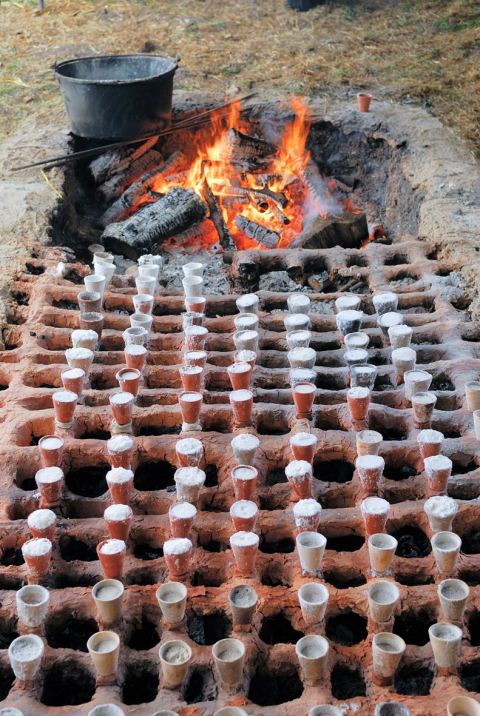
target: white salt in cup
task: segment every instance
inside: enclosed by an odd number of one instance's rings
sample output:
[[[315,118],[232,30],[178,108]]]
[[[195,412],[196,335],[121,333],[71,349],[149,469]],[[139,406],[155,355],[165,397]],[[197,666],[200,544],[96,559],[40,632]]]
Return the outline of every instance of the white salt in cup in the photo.
[[[391,535],[384,533],[377,533],[369,536],[368,541],[368,551],[370,564],[372,572],[375,576],[385,576],[388,572],[398,544],[397,540]]]
[[[179,582],[166,582],[159,587],[156,592],[156,597],[163,616],[166,622],[171,625],[180,624],[183,620],[185,613],[187,598],[188,594],[186,586]]]
[[[182,281],[185,297],[203,296],[204,282],[201,276],[194,275],[190,275],[183,278]]]
[[[50,596],[49,592],[45,587],[38,585],[28,585],[23,587],[16,592],[16,603],[18,616],[21,622],[31,629],[37,629],[44,623],[49,607]]]
[[[403,324],[404,318],[402,314],[395,312],[388,312],[378,317],[377,321],[378,325],[381,329],[384,336],[387,337],[390,328]]]
[[[417,370],[406,371],[404,374],[404,378],[405,398],[410,401],[415,394],[427,392],[429,390],[432,380],[432,375],[426,371],[415,369]]]
[[[456,564],[461,547],[461,538],[456,534],[452,532],[444,532],[436,532],[431,539],[432,549],[437,568],[440,574],[448,577],[454,572]]]
[[[360,331],[362,321],[364,315],[362,311],[350,309],[348,310],[343,310],[336,314],[336,324],[337,328],[343,336],[352,333],[356,333]]]
[[[253,313],[242,313],[234,318],[234,324],[237,331],[242,331],[249,330],[258,331],[259,323],[259,318],[257,314]]]
[[[308,330],[299,330],[287,334],[286,339],[289,350],[293,350],[295,348],[308,348],[310,344],[311,338],[311,332]]]
[[[198,276],[203,277],[204,265],[200,262],[188,262],[182,266],[183,273],[185,277],[192,276]]]
[[[298,501],[293,508],[294,519],[297,530],[302,531],[311,531],[315,532],[318,528],[321,516],[322,508],[318,502],[312,498],[306,498]]]
[[[296,539],[296,543],[297,551],[303,575],[316,576],[320,576],[322,568],[322,563],[327,541],[324,535],[314,532],[301,532]]]
[[[445,495],[436,495],[427,499],[424,505],[424,510],[427,516],[431,530],[435,533],[438,532],[447,532],[452,530],[452,526],[453,520],[458,511],[458,505],[455,500]]]
[[[123,331],[122,336],[124,340],[125,346],[132,345],[140,345],[145,346],[148,341],[149,333],[144,327],[137,326],[135,327],[131,327]]]
[[[383,440],[383,436],[377,431],[368,429],[357,432],[356,436],[356,447],[358,456],[367,455],[378,455],[381,444]]]
[[[239,312],[258,313],[259,303],[259,299],[257,295],[251,293],[239,296],[236,300],[236,305]]]
[[[362,348],[350,348],[344,352],[343,356],[346,364],[350,368],[354,366],[365,365],[368,361],[369,356],[368,351]]]
[[[148,314],[140,313],[133,313],[130,317],[130,323],[132,328],[142,328],[147,331],[148,334],[150,334],[152,329],[153,323],[153,316]]]
[[[305,583],[298,590],[298,597],[304,621],[308,625],[320,624],[324,620],[329,598],[329,592],[327,588],[324,584],[314,583]]]
[[[212,654],[216,668],[218,672],[222,686],[228,689],[241,683],[243,679],[243,670],[246,650],[243,642],[238,639],[231,638],[227,638],[216,642],[212,648]]]
[[[99,631],[91,636],[87,642],[87,648],[98,676],[109,676],[116,673],[118,666],[120,643],[120,638],[114,631]]]
[[[349,295],[344,295],[346,296],[341,296],[335,300],[335,312],[339,313],[343,311],[354,311],[359,309],[361,303],[361,299],[359,296]]]
[[[121,708],[114,704],[105,704],[99,705],[95,707],[89,711],[87,716],[125,716],[125,712]]]
[[[71,340],[73,348],[85,348],[90,350],[93,352],[96,350],[98,342],[99,337],[96,331],[88,329],[77,329],[71,332]]]
[[[107,282],[106,277],[103,273],[95,273],[84,277],[84,284],[87,291],[92,292],[100,293],[101,297],[104,294]]]
[[[388,328],[388,335],[392,349],[395,349],[403,347],[408,347],[410,346],[413,330],[411,327],[404,324],[394,325]]]
[[[428,631],[435,662],[438,667],[450,669],[456,667],[460,653],[462,637],[462,630],[458,627],[452,624],[436,623],[429,627]]]
[[[305,679],[309,683],[315,683],[326,677],[328,670],[328,665],[329,643],[325,637],[317,635],[308,635],[303,637],[296,643],[295,650],[298,659]]]
[[[285,317],[284,322],[285,329],[287,333],[295,332],[301,330],[309,330],[311,325],[310,317],[306,314],[300,313],[296,313],[294,314],[290,314]]]
[[[188,502],[197,507],[201,490],[205,482],[206,476],[204,471],[197,467],[190,466],[177,469],[174,476],[176,491],[177,501],[182,502]]]
[[[104,274],[106,281],[106,287],[109,284],[115,272],[116,267],[114,263],[110,263],[102,261],[99,261],[95,256],[94,258],[93,265],[95,274]]]
[[[233,336],[233,340],[235,347],[237,351],[247,350],[257,352],[259,343],[259,336],[258,331],[252,330],[244,330],[240,331],[236,331]]]
[[[396,670],[406,649],[405,641],[398,635],[388,632],[381,632],[374,635],[372,643],[373,669],[375,675],[382,685],[386,685],[391,684]]]
[[[292,369],[298,368],[305,369],[313,369],[316,361],[316,351],[312,348],[308,347],[306,348],[295,348],[287,352],[287,358]]]
[[[257,450],[260,444],[258,437],[249,433],[242,433],[234,437],[231,442],[231,446],[236,460],[239,465],[253,465],[256,450]]]
[[[310,308],[311,303],[310,299],[307,295],[300,293],[292,293],[287,299],[287,304],[290,314],[307,314]]]
[[[141,276],[137,276],[135,279],[135,283],[138,294],[145,294],[154,296],[156,291],[157,285],[157,281],[155,277]]]
[[[395,609],[400,599],[400,593],[398,588],[393,582],[384,580],[379,580],[370,585],[368,592],[368,598],[369,610],[372,620],[378,624],[383,624],[390,621],[393,617]]]
[[[180,686],[188,670],[188,665],[192,658],[192,651],[189,645],[180,640],[170,640],[160,645],[159,654],[164,684],[168,687],[175,688]]]
[[[438,585],[437,592],[443,613],[448,621],[456,622],[460,622],[463,618],[467,600],[469,596],[469,586],[461,580],[457,579],[445,579]]]
[[[378,316],[380,316],[389,312],[396,312],[397,310],[399,298],[398,295],[392,292],[384,292],[382,293],[378,293],[373,296],[372,301],[376,312]]]
[[[367,333],[363,332],[354,332],[356,333],[351,333],[344,336],[344,343],[347,350],[356,349],[362,349],[366,350],[369,344],[369,337]]]
[[[8,649],[8,655],[11,666],[16,678],[21,681],[33,681],[39,671],[44,652],[44,642],[38,635],[30,634],[18,637],[12,641]]]
[[[408,347],[402,347],[404,348],[399,348],[392,351],[392,360],[397,376],[402,378],[406,372],[414,369],[416,362],[416,358],[417,356],[415,350]]]

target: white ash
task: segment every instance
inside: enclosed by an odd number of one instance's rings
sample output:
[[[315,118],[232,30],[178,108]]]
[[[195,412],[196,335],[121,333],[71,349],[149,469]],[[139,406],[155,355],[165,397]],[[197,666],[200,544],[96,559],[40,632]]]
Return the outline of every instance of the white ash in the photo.
[[[191,550],[193,546],[191,540],[187,538],[174,538],[166,541],[163,546],[163,551],[165,555],[178,555],[186,553]]]
[[[109,482],[115,484],[122,484],[127,483],[133,480],[134,474],[132,470],[121,467],[116,467],[107,472],[106,477],[107,483]]]

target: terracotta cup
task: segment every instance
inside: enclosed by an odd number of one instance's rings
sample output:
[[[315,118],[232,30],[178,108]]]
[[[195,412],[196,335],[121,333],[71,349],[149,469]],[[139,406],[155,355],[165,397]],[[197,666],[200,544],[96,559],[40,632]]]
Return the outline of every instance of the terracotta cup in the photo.
[[[193,546],[191,540],[187,538],[173,538],[166,541],[163,546],[163,551],[169,574],[180,577],[189,573],[191,567],[193,556]]]
[[[374,716],[411,716],[411,712],[405,705],[395,701],[383,701],[375,706]]]
[[[50,509],[39,509],[34,511],[28,516],[27,521],[28,526],[34,538],[45,538],[54,544],[56,539],[56,524],[57,518],[55,513]]]
[[[203,396],[201,392],[185,392],[180,393],[179,398],[178,397],[183,422],[193,426],[198,423],[203,400]]]
[[[122,606],[124,591],[124,586],[121,581],[114,579],[105,579],[96,583],[92,589],[92,596],[101,622],[105,625],[113,624],[120,619],[122,612]]]
[[[295,460],[305,460],[306,462],[313,463],[315,453],[318,442],[316,435],[312,433],[302,432],[293,434],[289,441],[289,443]]]
[[[328,705],[325,704],[312,707],[308,712],[308,716],[344,716],[344,711],[336,706]]]
[[[432,381],[432,375],[425,371],[417,369],[415,370],[405,372],[404,377],[405,396],[407,400],[412,400],[413,396],[419,393],[423,393],[428,392]]]
[[[412,327],[402,324],[398,325],[394,325],[388,328],[388,335],[391,347],[394,349],[405,347],[409,347],[411,342],[413,331]]]
[[[128,505],[130,501],[130,497],[133,489],[134,474],[132,470],[121,467],[117,467],[107,472],[106,479],[112,500],[113,504],[123,504]]]
[[[16,592],[16,604],[18,616],[21,622],[30,629],[38,629],[43,625],[48,612],[50,597],[50,593],[45,587],[38,585],[28,585],[23,587]]]
[[[206,298],[201,296],[194,297],[185,297],[185,303],[184,301],[185,308],[187,312],[204,313],[206,305]]]
[[[129,393],[136,397],[138,393],[140,385],[141,373],[140,371],[136,369],[124,368],[117,372],[116,376],[121,392]]]
[[[372,99],[373,99],[372,95],[365,93],[357,93],[357,105],[358,111],[364,113],[369,112],[370,107]]]
[[[116,579],[121,580],[123,575],[124,563],[126,551],[126,545],[123,540],[115,539],[101,541],[97,546],[97,553],[105,578]]]
[[[249,500],[254,501],[258,479],[258,471],[251,465],[239,465],[232,469],[231,475],[233,484],[234,492],[236,500]]]
[[[319,525],[321,516],[322,508],[318,502],[312,498],[300,499],[294,506],[293,510],[295,525],[298,532],[306,531],[317,532]]]
[[[52,398],[55,415],[57,422],[66,425],[72,423],[78,399],[77,394],[67,390],[61,390],[55,393],[54,393]]]
[[[480,409],[480,382],[476,381],[472,381],[465,384],[465,389],[467,409],[468,411],[473,412]]]
[[[250,389],[252,377],[252,368],[250,364],[246,363],[234,363],[227,367],[227,371],[231,386],[233,391],[245,389]]]
[[[236,305],[239,312],[258,313],[259,307],[259,299],[257,295],[251,293],[249,294],[244,294],[240,296],[236,299]]]
[[[35,479],[40,495],[40,504],[41,508],[58,506],[62,502],[64,482],[64,474],[60,467],[51,466],[53,467],[40,468],[35,475]]]
[[[460,695],[462,696],[456,696],[449,700],[447,706],[447,716],[480,716],[480,703],[472,697]]]
[[[372,297],[372,302],[376,312],[377,316],[379,316],[392,311],[397,311],[399,298],[398,295],[392,292],[383,292],[377,293]]]
[[[430,642],[433,652],[434,659],[437,667],[451,670],[456,668],[458,660],[460,655],[462,638],[462,631],[458,626],[451,624],[437,623],[430,626],[428,630]]]
[[[307,382],[299,382],[294,387],[292,391],[295,408],[295,414],[297,419],[306,418],[311,418],[313,405],[316,393],[316,388],[315,384]]]
[[[120,646],[120,638],[114,631],[101,631],[92,635],[87,642],[87,648],[94,664],[97,675],[102,677],[114,675],[117,671],[118,665]]]
[[[204,376],[204,369],[200,366],[186,366],[180,366],[179,371],[180,377],[183,389],[186,392],[200,392],[202,387]]]
[[[236,435],[231,441],[232,450],[236,461],[238,465],[252,465],[254,461],[256,452],[260,444],[260,441],[258,437],[250,433],[242,433]]]
[[[48,574],[50,567],[52,552],[52,544],[50,540],[45,538],[34,538],[25,542],[22,546],[22,553],[29,575],[35,579],[43,578]]]
[[[133,370],[138,370],[141,372],[144,370],[146,363],[148,352],[147,348],[143,345],[133,344],[125,346],[124,352],[125,362],[128,369]]]
[[[258,513],[257,505],[252,500],[240,500],[233,503],[230,509],[230,515],[236,532],[242,531],[249,532],[254,531]]]
[[[390,505],[388,501],[374,496],[370,496],[363,500],[361,504],[361,510],[364,521],[365,529],[365,536],[368,537],[372,535],[384,532],[390,509]]]
[[[33,634],[29,634],[18,637],[12,641],[8,649],[8,655],[11,667],[16,678],[21,682],[33,682],[39,671],[44,653],[44,641],[37,635]]]
[[[250,576],[254,573],[259,543],[259,536],[252,532],[235,532],[230,538],[230,545],[234,556],[236,567],[238,572],[245,576]]]
[[[124,434],[119,434],[111,437],[107,442],[107,451],[110,464],[112,468],[121,467],[127,469],[131,468],[135,447],[134,439],[130,435]]]
[[[42,467],[47,467],[60,466],[61,464],[64,448],[64,441],[61,437],[54,435],[46,435],[40,439],[38,444],[39,448]]]
[[[461,545],[461,538],[453,532],[437,532],[433,536],[431,540],[432,549],[437,568],[440,574],[445,577],[449,577],[454,572]]]
[[[137,294],[132,297],[134,308],[134,313],[142,313],[148,315],[152,314],[154,300],[154,296],[150,294]]]
[[[192,529],[197,512],[197,510],[195,506],[187,502],[178,502],[170,506],[169,511],[169,522],[171,535],[174,537],[183,538],[189,537]]]
[[[431,494],[445,494],[448,486],[448,481],[451,475],[453,464],[450,458],[439,454],[424,458],[424,467],[428,485],[428,492]]]
[[[384,624],[391,621],[400,599],[400,593],[398,588],[393,582],[385,580],[379,580],[372,583],[368,591],[368,600],[370,617],[376,624]]]
[[[441,432],[430,429],[424,429],[419,432],[417,436],[417,440],[422,458],[424,459],[431,456],[440,454],[442,449],[444,436]]]
[[[437,398],[435,394],[431,392],[416,393],[411,399],[412,405],[414,423],[415,427],[425,427],[430,426],[432,419]]]
[[[352,420],[356,422],[364,421],[367,417],[370,400],[370,390],[366,387],[361,386],[350,388],[347,392],[347,402],[350,415]]]
[[[430,528],[434,533],[441,532],[452,531],[452,523],[458,511],[458,504],[454,499],[444,495],[437,495],[429,498],[424,505],[424,510],[427,516]]]
[[[233,412],[234,422],[237,427],[245,427],[251,424],[253,408],[253,393],[249,390],[244,389],[240,390],[235,390],[231,392],[229,397]]]
[[[185,501],[197,506],[200,498],[201,490],[205,482],[206,476],[205,472],[197,467],[189,466],[191,467],[182,467],[176,470],[174,477],[177,501]]]
[[[178,467],[199,467],[200,464],[203,458],[204,451],[201,441],[195,438],[183,438],[185,439],[177,440],[175,445],[175,449],[177,460]]]
[[[204,368],[206,364],[207,360],[207,351],[186,351],[184,354],[184,361],[186,365],[196,365]]]
[[[374,454],[367,454],[356,457],[355,467],[359,477],[363,493],[373,495],[378,494],[379,486],[381,482],[385,465],[385,461],[381,456]]]
[[[382,533],[376,533],[369,536],[368,541],[368,550],[371,569],[374,576],[387,576],[390,566],[398,545],[397,540],[390,535]]]
[[[82,291],[78,293],[77,299],[80,310],[81,313],[100,312],[102,307],[102,296],[99,292],[89,291]]]
[[[134,401],[135,401],[135,396],[130,393],[121,391],[123,392],[116,393],[110,396],[109,401],[113,417],[118,426],[122,426],[129,425],[132,421]]]
[[[87,716],[125,716],[125,712],[118,706],[112,703],[108,703],[106,704],[102,704],[95,707],[88,712]],[[168,712],[166,712],[168,716]]]
[[[187,351],[195,351],[204,350],[206,341],[208,334],[208,330],[206,327],[199,325],[192,325],[186,327],[184,330],[184,346]]]
[[[377,431],[367,429],[358,432],[356,435],[356,447],[358,456],[371,455],[378,455],[379,450],[383,439],[383,436]]]
[[[86,375],[84,370],[80,368],[69,368],[61,372],[61,379],[64,390],[69,391],[77,394],[78,398],[82,395],[85,377]]]
[[[296,460],[290,462],[285,469],[285,473],[288,481],[292,489],[292,496],[301,499],[310,498],[313,478],[313,473],[311,464],[303,460]]]
[[[113,504],[106,508],[104,512],[104,518],[110,538],[120,540],[127,542],[133,518],[133,512],[129,505]]]
[[[88,312],[84,313],[81,313],[79,319],[79,328],[87,330],[92,330],[96,332],[100,338],[102,334],[104,323],[104,316],[99,312]]]

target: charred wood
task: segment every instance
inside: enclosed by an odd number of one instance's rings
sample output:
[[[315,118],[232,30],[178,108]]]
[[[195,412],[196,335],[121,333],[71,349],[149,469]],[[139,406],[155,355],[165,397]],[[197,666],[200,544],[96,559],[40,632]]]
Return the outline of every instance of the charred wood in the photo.
[[[157,150],[151,150],[131,162],[126,173],[115,174],[100,185],[98,190],[105,200],[111,201],[118,197],[120,193],[124,192],[129,186],[140,178],[147,172],[158,166],[162,163],[162,155]]]
[[[138,147],[128,147],[111,151],[101,155],[90,163],[89,168],[96,183],[100,184],[105,182],[114,175],[120,175],[127,171],[131,163],[135,161],[141,157],[154,147],[158,140],[157,136],[148,139]]]
[[[330,248],[334,246],[341,246],[345,248],[359,248],[368,238],[368,227],[365,214],[352,214],[345,212],[338,216],[318,217],[306,225],[295,241],[291,244],[291,248]]]
[[[107,227],[102,236],[102,241],[106,247],[135,260],[140,255],[165,239],[182,232],[205,218],[207,213],[207,206],[194,191],[175,186],[164,196],[154,203],[148,204],[141,208],[133,215],[124,221],[112,224]]]
[[[143,197],[154,189],[156,179],[160,176],[165,176],[179,171],[184,165],[186,158],[182,153],[178,151],[173,154],[162,164],[153,168],[128,187],[119,199],[114,202],[104,214],[102,218],[102,222],[105,227],[109,223],[122,221],[127,217],[131,209],[136,206]]]
[[[248,237],[267,248],[276,248],[280,238],[279,234],[253,221],[242,215],[238,215],[235,220],[235,223],[238,229]]]
[[[266,166],[276,152],[276,147],[268,142],[261,139],[244,134],[233,128],[227,132],[227,143],[229,151],[229,158],[231,163],[239,166],[247,170],[252,168]]]
[[[216,198],[211,190],[207,180],[205,178],[204,183],[204,196],[208,206],[210,218],[215,227],[219,240],[220,245],[225,249],[231,249],[235,247],[234,243],[229,233]]]

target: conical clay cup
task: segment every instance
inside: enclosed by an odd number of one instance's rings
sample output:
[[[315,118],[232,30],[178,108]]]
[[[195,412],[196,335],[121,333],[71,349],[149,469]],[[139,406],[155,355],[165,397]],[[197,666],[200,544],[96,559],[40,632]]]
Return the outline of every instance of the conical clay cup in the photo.
[[[16,603],[18,616],[21,622],[30,629],[36,629],[42,626],[45,620],[48,610],[50,598],[49,590],[39,585],[28,585],[23,587],[16,592]]]
[[[460,655],[462,636],[462,630],[458,627],[452,624],[436,623],[429,627],[429,636],[436,665],[439,667],[447,669],[455,669]]]
[[[368,539],[368,550],[371,569],[374,575],[378,576],[382,576],[388,573],[391,563],[398,545],[397,539],[387,534],[381,533],[379,534],[372,534]]]
[[[179,582],[166,582],[157,589],[156,593],[156,597],[164,619],[170,625],[176,625],[181,623],[184,619],[188,592],[186,586]]]
[[[372,643],[373,667],[374,674],[378,682],[382,685],[388,685],[392,683],[394,676],[396,670],[406,649],[406,645],[403,639],[397,635],[389,632],[381,632],[374,635]]]
[[[322,571],[322,563],[327,541],[325,537],[319,533],[306,531],[297,535],[296,542],[297,551],[303,576],[320,576]]]
[[[237,585],[229,592],[228,599],[233,619],[233,625],[250,625],[257,606],[258,596],[255,590],[251,587],[247,585]]]
[[[441,582],[437,588],[437,592],[443,613],[448,621],[455,622],[462,622],[469,594],[469,587],[464,581],[457,579],[446,579]]]
[[[87,642],[87,648],[94,664],[98,676],[104,677],[113,675],[117,673],[120,645],[120,638],[114,631],[101,631],[92,635]]]
[[[122,611],[122,604],[124,592],[124,586],[119,580],[113,579],[103,579],[92,587],[92,596],[101,622],[106,625],[112,624],[120,619]]]
[[[315,683],[325,678],[328,672],[328,664],[329,644],[326,638],[318,635],[308,635],[300,639],[296,644],[295,649],[302,671],[307,682]]]
[[[114,704],[103,704],[95,707],[88,712],[88,716],[125,716],[125,712],[118,706]]]
[[[344,711],[336,706],[330,705],[321,705],[315,706],[308,711],[308,716],[344,716]]]
[[[446,576],[450,576],[454,571],[461,546],[461,539],[457,534],[450,532],[438,532],[432,537],[431,541],[432,549],[437,567],[439,573]]]
[[[325,585],[316,583],[308,583],[301,586],[298,590],[298,597],[304,621],[308,626],[322,623],[325,616],[329,598],[329,591]]]
[[[376,705],[375,709],[374,716],[411,716],[411,712],[405,705],[395,701],[389,701],[387,702],[382,702]]]
[[[187,672],[189,663],[192,657],[192,651],[189,645],[180,640],[169,640],[160,646],[159,654],[163,679],[163,686],[167,688],[176,688],[180,687]]]
[[[370,615],[373,621],[377,623],[384,623],[389,622],[392,618],[396,607],[399,602],[400,597],[400,593],[395,584],[389,581],[377,581],[371,585],[368,591],[368,600]]]
[[[212,648],[212,654],[220,679],[220,681],[223,686],[231,689],[240,685],[243,679],[243,670],[245,658],[245,647],[242,641],[232,638],[227,638],[219,641],[214,644]]]
[[[44,642],[38,635],[30,634],[18,637],[12,641],[8,649],[8,655],[11,667],[17,679],[24,682],[34,680],[40,668],[44,652]]]
[[[480,703],[471,697],[465,696],[457,696],[451,699],[450,699],[447,705],[447,716],[480,716]]]

